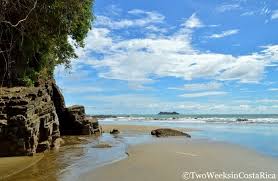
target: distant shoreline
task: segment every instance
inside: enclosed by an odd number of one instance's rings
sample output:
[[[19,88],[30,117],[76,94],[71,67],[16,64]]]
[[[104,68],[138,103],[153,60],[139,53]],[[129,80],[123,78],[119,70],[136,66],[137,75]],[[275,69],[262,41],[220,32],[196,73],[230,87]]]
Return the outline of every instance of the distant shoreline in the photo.
[[[158,115],[179,115],[179,113],[175,112],[159,112]]]

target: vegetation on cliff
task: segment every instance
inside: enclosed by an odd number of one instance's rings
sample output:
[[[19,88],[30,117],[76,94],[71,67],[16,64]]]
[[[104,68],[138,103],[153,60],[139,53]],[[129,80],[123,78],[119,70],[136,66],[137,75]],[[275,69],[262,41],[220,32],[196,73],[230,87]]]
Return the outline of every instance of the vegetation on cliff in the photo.
[[[93,0],[26,0],[22,1],[12,0],[0,0],[0,71],[1,85],[32,85],[39,80],[51,78],[53,75],[54,67],[59,64],[64,64],[69,67],[71,59],[76,57],[73,46],[84,46],[83,41],[87,33],[91,27],[93,16],[92,8],[93,4]],[[72,39],[74,43],[69,43]]]

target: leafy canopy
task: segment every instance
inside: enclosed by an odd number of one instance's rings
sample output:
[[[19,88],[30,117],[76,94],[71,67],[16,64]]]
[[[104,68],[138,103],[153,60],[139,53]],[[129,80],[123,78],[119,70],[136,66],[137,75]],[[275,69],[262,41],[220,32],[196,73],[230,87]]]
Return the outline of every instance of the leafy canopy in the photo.
[[[92,8],[93,4],[93,0],[8,0],[0,0],[0,75],[2,79],[13,84],[23,83],[27,84],[31,84],[41,79],[46,79],[53,76],[54,67],[59,64],[63,64],[70,65],[70,60],[76,57],[73,46],[69,42],[69,38],[75,41],[74,46],[84,46],[83,40],[91,27],[93,16]]]

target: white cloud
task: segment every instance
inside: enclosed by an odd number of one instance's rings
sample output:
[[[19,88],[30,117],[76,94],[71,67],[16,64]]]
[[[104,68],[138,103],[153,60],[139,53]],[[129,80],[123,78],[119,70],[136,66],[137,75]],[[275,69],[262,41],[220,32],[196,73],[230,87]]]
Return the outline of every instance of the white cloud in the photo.
[[[263,15],[268,15],[272,12],[271,11],[267,6],[265,6],[261,9],[260,14]]]
[[[240,30],[238,29],[230,29],[232,30],[223,31],[222,33],[218,34],[213,34],[207,37],[213,39],[217,39],[233,35],[238,34]]]
[[[255,12],[253,11],[248,11],[243,13],[242,12],[241,16],[251,16],[255,15]]]
[[[202,91],[206,90],[207,91],[212,90],[216,90],[221,88],[222,86],[222,84],[218,82],[208,82],[210,83],[206,83],[192,84],[187,84],[182,87],[180,87],[168,88],[171,89],[183,90],[190,91]]]
[[[213,96],[226,95],[227,93],[228,92],[216,91],[209,91],[211,92],[206,92],[190,93],[181,95],[181,97],[192,98],[202,97]]]
[[[226,4],[222,5],[216,8],[216,10],[222,13],[225,12],[235,10],[240,9],[240,5],[238,4]]]
[[[250,109],[250,105],[242,104],[238,106],[240,107],[238,108],[245,110],[249,110]]]
[[[165,17],[162,15],[156,12],[149,12],[141,10],[135,9],[137,10],[133,10],[129,11],[129,14],[133,15],[137,15],[139,14],[145,16],[143,17],[136,18],[130,19],[125,19],[113,20],[110,18],[106,16],[100,15],[96,16],[96,20],[95,25],[97,26],[104,27],[108,27],[111,29],[119,29],[131,27],[142,27],[147,26],[154,23],[161,23],[164,21]]]
[[[267,89],[270,91],[278,91],[278,88],[269,88],[271,89]]]
[[[203,26],[203,24],[199,18],[197,17],[195,13],[191,15],[186,21],[183,25],[184,27],[192,29],[197,28],[199,28]]]
[[[62,91],[66,93],[72,93],[70,94],[77,93],[89,93],[98,92],[102,92],[103,90],[102,88],[96,87],[84,87],[80,86],[76,87],[65,87],[61,86]]]
[[[94,28],[93,30],[89,32],[85,40],[86,49],[79,49],[77,50],[77,54],[80,56],[85,55],[81,53],[90,53],[90,52],[83,51],[85,50],[92,51],[100,53],[102,53],[106,50],[104,49],[109,49],[113,44],[113,40],[111,36],[110,38],[110,30],[106,28]]]
[[[129,10],[128,13],[131,14],[135,15],[146,14],[146,11],[139,9],[131,9],[133,10]]]
[[[166,30],[168,29],[159,27],[152,25],[146,27],[144,28],[152,32],[158,32],[165,33],[168,31]]]
[[[276,99],[260,99],[262,100],[258,100],[255,102],[262,103],[278,103],[278,100]]]
[[[262,47],[260,51],[238,56],[230,54],[217,53],[206,51],[196,49],[192,42],[192,38],[195,28],[204,26],[201,20],[194,13],[183,25],[179,26],[176,30],[164,24],[164,16],[154,12],[148,13],[142,10],[131,10],[126,18],[111,19],[102,15],[103,21],[98,19],[95,26],[89,33],[85,41],[85,48],[76,50],[80,58],[72,61],[72,72],[71,80],[83,80],[92,74],[86,73],[86,70],[92,73],[92,69],[100,78],[123,80],[127,81],[129,88],[145,90],[150,88],[147,83],[153,82],[163,77],[174,77],[186,80],[191,80],[200,79],[211,82],[200,84],[187,84],[182,87],[173,88],[192,92],[183,95],[184,99],[180,99],[176,102],[172,100],[171,102],[164,101],[157,97],[147,96],[148,92],[141,94],[135,94],[106,96],[101,94],[102,91],[106,91],[107,89],[95,87],[91,88],[75,88],[64,86],[65,92],[72,93],[88,93],[93,92],[98,94],[87,98],[92,100],[92,105],[98,105],[91,110],[95,113],[99,110],[109,113],[146,113],[155,113],[161,111],[175,111],[197,113],[245,113],[276,112],[278,100],[274,99],[266,99],[242,102],[230,101],[217,103],[212,99],[208,99],[208,102],[189,102],[190,98],[225,95],[229,93],[221,90],[223,80],[234,80],[241,83],[258,83],[263,79],[266,67],[278,63],[278,45],[270,45]],[[121,28],[120,32],[130,31],[132,28],[145,33],[139,37],[133,36],[127,36],[123,33],[114,33]],[[64,81],[64,77],[62,77],[60,83],[66,85],[69,80]],[[59,66],[56,70],[56,77],[59,70]],[[147,19],[151,16],[161,18],[155,18]],[[65,76],[62,71],[61,69],[60,75]],[[275,87],[269,91],[275,91]],[[85,107],[90,108],[90,104]],[[153,13],[158,15],[149,15]],[[154,34],[151,36],[147,33]],[[122,84],[126,85],[126,81]]]
[[[272,104],[268,105],[266,104],[262,106],[259,104],[254,105],[249,100],[240,102],[236,100],[234,101],[225,102],[225,104],[217,102],[209,102],[201,103],[203,102],[189,101],[187,98],[186,101],[165,101],[161,100],[157,97],[150,96],[143,94],[120,94],[118,95],[111,95],[107,96],[103,95],[95,96],[87,96],[86,99],[91,100],[93,104],[98,104],[98,106],[93,108],[93,112],[95,115],[98,110],[101,110],[101,114],[105,113],[108,114],[117,114],[121,113],[130,114],[134,113],[153,114],[157,113],[161,111],[177,111],[181,113],[190,113],[215,114],[220,113],[224,114],[227,113],[231,114],[244,113],[244,114],[251,113],[249,114],[260,113],[275,113],[277,106]],[[85,106],[90,109],[91,105],[86,105]],[[218,92],[218,96],[222,94]],[[224,92],[222,95],[225,95]]]
[[[278,19],[278,10],[276,10],[272,12],[271,19],[274,19],[272,20],[277,19]]]
[[[167,76],[179,78],[186,80],[201,78],[217,80],[233,80],[245,83],[257,83],[262,79],[265,71],[265,67],[278,61],[278,45],[271,45],[262,47],[263,51],[239,56],[235,56],[228,54],[224,54],[200,51],[194,48],[191,41],[193,32],[192,28],[201,26],[201,23],[190,23],[178,29],[172,34],[167,33],[152,38],[143,36],[139,38],[126,38],[123,36],[115,35],[109,23],[98,25],[90,31],[86,40],[84,49],[78,49],[78,54],[82,55],[80,59],[74,62],[85,65],[90,66],[98,71],[98,76],[103,78],[129,81],[128,82],[132,85],[139,87],[145,83],[152,82],[154,78],[167,77]],[[130,14],[141,14],[141,19],[145,19],[150,16],[141,10],[132,10]],[[194,13],[188,20],[197,19]],[[157,23],[153,22],[146,27],[153,26]],[[140,28],[146,30],[145,26]],[[131,18],[126,20],[133,21]]]
[[[122,9],[120,8],[116,5],[113,4],[105,8],[104,12],[108,15],[118,16],[122,13]]]

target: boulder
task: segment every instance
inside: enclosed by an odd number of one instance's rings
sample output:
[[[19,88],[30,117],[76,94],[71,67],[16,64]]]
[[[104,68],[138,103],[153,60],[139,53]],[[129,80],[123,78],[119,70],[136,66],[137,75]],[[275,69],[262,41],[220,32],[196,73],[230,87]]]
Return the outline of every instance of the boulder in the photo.
[[[91,147],[96,148],[110,148],[113,146],[107,143],[100,143]]]
[[[176,136],[185,136],[189,138],[190,138],[192,137],[188,134],[177,130],[165,128],[161,128],[161,129],[152,130],[151,133],[151,135],[153,135],[157,137],[161,137]]]
[[[54,150],[58,150],[62,144],[63,145],[65,143],[63,139],[61,138],[57,138],[53,143],[51,146]]]
[[[115,129],[114,129],[110,131],[110,134],[119,134],[121,132],[119,130]]]

